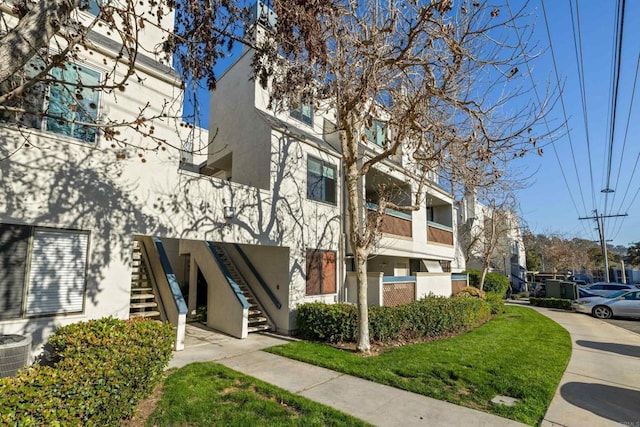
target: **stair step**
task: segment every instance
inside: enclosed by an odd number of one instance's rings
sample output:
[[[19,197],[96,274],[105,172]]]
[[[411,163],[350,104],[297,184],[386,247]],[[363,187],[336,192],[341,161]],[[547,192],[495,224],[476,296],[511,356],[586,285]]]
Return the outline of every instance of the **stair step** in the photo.
[[[260,325],[258,326],[254,326],[248,327],[248,333],[258,332],[263,331],[269,330],[272,328],[268,325]]]
[[[262,323],[267,321],[268,319],[265,317],[259,316],[255,316],[257,317],[249,317],[248,322],[251,325],[258,323]]]
[[[161,316],[159,311],[141,311],[139,312],[134,312],[129,314],[130,319],[131,318],[144,318],[157,317]]]
[[[155,297],[154,294],[150,293],[145,293],[143,294],[132,294],[130,297],[131,300],[135,300],[152,299]]]
[[[158,306],[159,305],[155,302],[142,302],[140,303],[131,303],[130,306],[131,309],[150,308],[154,308]]]
[[[258,309],[249,309],[248,313],[249,317],[258,315],[258,316],[262,314],[262,311]]]
[[[132,286],[131,291],[134,292],[143,292],[147,293],[152,291],[152,288],[150,287],[136,287]]]

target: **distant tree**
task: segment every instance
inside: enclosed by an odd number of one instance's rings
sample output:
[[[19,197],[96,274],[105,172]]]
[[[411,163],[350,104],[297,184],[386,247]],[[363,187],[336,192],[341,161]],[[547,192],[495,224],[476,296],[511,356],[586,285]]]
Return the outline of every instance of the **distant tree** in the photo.
[[[628,254],[627,263],[634,266],[640,266],[640,242],[636,242],[632,244],[632,246],[628,248]]]
[[[533,250],[526,250],[526,266],[527,270],[532,271],[539,271],[541,267],[541,259],[537,252],[536,251],[532,249]]]

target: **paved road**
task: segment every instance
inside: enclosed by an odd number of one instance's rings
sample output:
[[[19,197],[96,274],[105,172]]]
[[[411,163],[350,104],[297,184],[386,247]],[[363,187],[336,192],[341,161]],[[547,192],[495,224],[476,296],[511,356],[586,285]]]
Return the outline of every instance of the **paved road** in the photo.
[[[636,333],[640,335],[640,319],[628,319],[617,318],[613,319],[606,320],[606,322],[623,328]]]

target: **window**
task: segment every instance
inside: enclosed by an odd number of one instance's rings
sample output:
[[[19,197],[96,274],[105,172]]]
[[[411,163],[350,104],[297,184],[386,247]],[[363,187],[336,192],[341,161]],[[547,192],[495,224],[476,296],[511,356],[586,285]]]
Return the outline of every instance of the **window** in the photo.
[[[86,11],[92,15],[96,16],[100,13],[100,8],[99,4],[101,4],[103,0],[89,0],[88,3],[88,7]]]
[[[79,313],[83,311],[86,280],[86,270],[88,243],[88,233],[74,231],[47,229],[22,225],[0,224],[0,320],[68,313]]]
[[[426,210],[427,216],[427,221],[432,222],[434,222],[434,210],[432,206],[427,206]]]
[[[336,293],[336,252],[332,251],[313,250],[307,250],[306,259],[307,274],[306,281],[306,295],[319,295]]]
[[[299,101],[292,102],[290,116],[306,124],[311,126],[313,123],[313,103],[311,97],[307,95],[303,95]]]
[[[83,125],[80,123],[96,123],[98,114],[99,94],[94,87],[100,84],[101,73],[73,63],[69,63],[53,69],[49,74],[50,78],[59,81],[48,85],[39,82],[29,88],[24,96],[13,102],[12,106],[25,110],[26,113],[1,112],[0,117],[3,121],[17,123],[27,127],[48,131],[76,138],[86,142],[94,142],[97,134],[96,127]],[[41,60],[35,59],[25,66],[23,73],[13,78],[12,87],[17,87],[35,76],[42,70],[43,64]]]
[[[379,146],[383,146],[386,140],[386,128],[385,124],[379,121],[374,119],[371,126],[365,129],[365,136],[367,140]]]
[[[307,197],[310,199],[335,204],[336,202],[336,167],[333,165],[318,159],[309,157],[307,167]]]

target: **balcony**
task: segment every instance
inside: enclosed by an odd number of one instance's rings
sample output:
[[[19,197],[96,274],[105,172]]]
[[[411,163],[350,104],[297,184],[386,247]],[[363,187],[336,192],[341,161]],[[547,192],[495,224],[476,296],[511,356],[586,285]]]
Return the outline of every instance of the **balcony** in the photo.
[[[430,243],[440,244],[449,246],[453,246],[454,243],[453,238],[453,229],[450,227],[430,221],[427,221],[427,242]]]
[[[391,209],[386,209],[381,224],[381,232],[392,235],[410,238],[412,237],[412,215],[409,213],[402,212]],[[378,207],[375,203],[367,203],[368,214],[373,215],[377,211]]]

